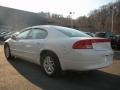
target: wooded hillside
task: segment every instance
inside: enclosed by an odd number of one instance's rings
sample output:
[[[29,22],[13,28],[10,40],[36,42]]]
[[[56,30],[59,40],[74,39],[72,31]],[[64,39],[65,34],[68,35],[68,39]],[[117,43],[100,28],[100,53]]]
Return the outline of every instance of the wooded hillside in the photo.
[[[17,29],[25,28],[26,27],[36,25],[46,24],[59,25],[63,26],[70,27],[78,29],[82,29],[83,31],[98,32],[110,32],[112,31],[113,33],[120,34],[120,1],[118,0],[118,1],[114,3],[110,3],[106,5],[100,7],[100,8],[90,12],[88,16],[80,16],[80,17],[76,19],[72,19],[69,14],[68,17],[63,17],[62,15],[54,14],[47,13],[43,12],[37,13],[28,12],[14,9],[4,7],[0,7],[0,28],[2,28],[4,26],[11,27],[12,30]]]

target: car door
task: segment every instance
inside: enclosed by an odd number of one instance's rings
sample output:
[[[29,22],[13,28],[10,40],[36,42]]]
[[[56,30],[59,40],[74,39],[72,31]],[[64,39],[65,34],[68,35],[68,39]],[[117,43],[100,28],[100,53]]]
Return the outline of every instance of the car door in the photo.
[[[30,32],[30,30],[25,30],[19,34],[14,38],[16,39],[12,39],[11,45],[11,49],[13,50],[11,50],[14,55],[22,58],[26,58],[26,51],[25,53],[26,50],[25,45],[26,47],[27,36]]]
[[[47,36],[47,31],[40,28],[32,28],[32,29],[28,36],[27,35],[27,39],[25,43],[25,47],[24,45],[25,49],[23,50],[26,50],[25,53],[27,60],[29,60],[31,62],[35,63],[39,63],[40,49],[43,48],[45,40],[45,39]]]

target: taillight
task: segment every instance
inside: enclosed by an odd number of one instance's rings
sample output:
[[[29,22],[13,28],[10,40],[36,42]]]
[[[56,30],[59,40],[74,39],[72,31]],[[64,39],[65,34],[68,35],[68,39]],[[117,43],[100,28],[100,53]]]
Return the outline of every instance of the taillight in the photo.
[[[92,49],[93,47],[92,48],[92,44],[91,40],[79,40],[81,41],[77,41],[75,44],[74,43],[72,48],[75,49]]]
[[[92,43],[99,43],[110,42],[110,40],[108,39],[89,39],[87,40],[82,40],[78,41],[75,43],[74,43],[72,48],[75,49],[93,49]]]

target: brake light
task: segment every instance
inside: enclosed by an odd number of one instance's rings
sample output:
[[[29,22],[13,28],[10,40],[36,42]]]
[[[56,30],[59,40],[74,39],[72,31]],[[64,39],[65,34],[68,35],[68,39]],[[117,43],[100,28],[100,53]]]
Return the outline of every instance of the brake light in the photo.
[[[82,40],[78,41],[77,42],[73,44],[72,48],[75,49],[93,49],[92,43],[100,43],[111,42],[110,39],[90,39],[86,40]]]
[[[72,48],[75,49],[92,49],[93,47],[92,48],[92,44],[91,40],[79,40],[81,41],[77,41],[75,44],[74,43]]]

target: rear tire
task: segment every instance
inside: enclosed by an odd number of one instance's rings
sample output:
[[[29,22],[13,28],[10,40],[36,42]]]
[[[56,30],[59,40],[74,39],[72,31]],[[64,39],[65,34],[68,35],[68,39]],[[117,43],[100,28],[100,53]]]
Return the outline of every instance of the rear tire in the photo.
[[[46,52],[48,53],[44,53],[41,57],[41,65],[44,72],[47,76],[53,77],[60,76],[62,73],[62,71],[58,57],[54,54],[50,52]]]

